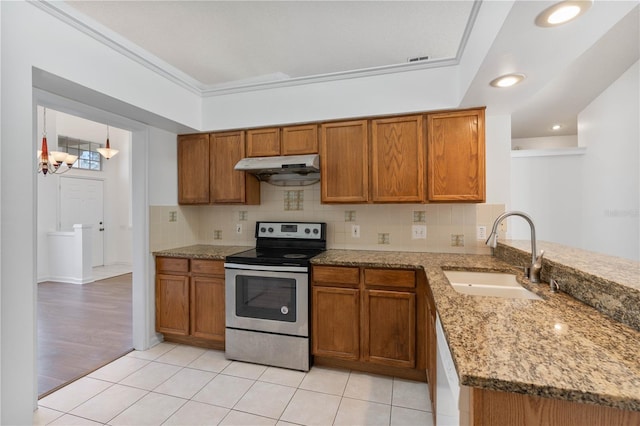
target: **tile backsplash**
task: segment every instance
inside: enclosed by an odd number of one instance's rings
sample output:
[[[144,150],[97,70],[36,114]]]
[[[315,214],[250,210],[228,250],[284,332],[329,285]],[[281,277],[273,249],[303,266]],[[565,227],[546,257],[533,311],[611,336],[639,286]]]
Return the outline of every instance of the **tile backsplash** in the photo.
[[[256,206],[237,205],[221,206],[150,206],[150,247],[152,251],[195,244],[206,244],[254,246],[255,221],[315,221],[327,223],[327,244],[329,248],[340,249],[383,250],[462,253],[490,253],[483,240],[477,240],[477,226],[485,226],[490,230],[494,219],[505,210],[504,204],[369,204],[329,205],[320,203],[320,183],[304,187],[284,188],[261,183],[261,204]],[[426,238],[412,238],[412,227],[417,224],[426,226]],[[176,221],[169,221],[171,212],[178,212],[175,216]],[[352,231],[355,224],[360,229],[356,236]]]

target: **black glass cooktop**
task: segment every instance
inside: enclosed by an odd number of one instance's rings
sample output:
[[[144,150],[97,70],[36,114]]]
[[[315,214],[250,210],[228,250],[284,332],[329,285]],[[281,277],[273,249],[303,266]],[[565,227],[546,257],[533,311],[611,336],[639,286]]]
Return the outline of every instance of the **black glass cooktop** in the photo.
[[[256,265],[272,265],[277,266],[282,265],[307,266],[311,258],[323,252],[324,249],[279,248],[278,248],[255,248],[226,257],[226,262],[233,263]]]

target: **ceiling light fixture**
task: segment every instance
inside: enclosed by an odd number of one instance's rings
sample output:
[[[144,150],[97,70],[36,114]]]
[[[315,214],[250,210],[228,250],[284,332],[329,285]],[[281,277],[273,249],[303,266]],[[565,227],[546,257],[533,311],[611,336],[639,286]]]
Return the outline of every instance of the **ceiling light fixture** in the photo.
[[[546,9],[537,16],[535,20],[536,25],[543,27],[554,27],[568,22],[584,14],[592,5],[592,0],[580,0],[578,1],[564,1],[556,4]]]
[[[53,174],[61,174],[70,170],[78,157],[75,155],[71,155],[65,152],[55,151],[49,152],[48,147],[46,133],[46,108],[44,108],[43,117],[43,134],[41,148],[42,149],[37,151],[38,165],[37,172],[46,176],[48,173]],[[60,167],[64,164],[67,167]]]
[[[112,149],[110,146],[109,135],[109,127],[107,124],[107,135],[106,144],[105,148],[98,148],[97,150],[102,156],[108,160],[114,156],[120,151],[116,149]]]
[[[505,88],[513,86],[523,81],[527,77],[523,74],[517,73],[511,73],[513,74],[508,74],[498,77],[490,82],[489,84],[494,87],[499,88]]]
[[[551,130],[556,131],[561,129],[563,127],[559,124],[554,124],[551,128]]]

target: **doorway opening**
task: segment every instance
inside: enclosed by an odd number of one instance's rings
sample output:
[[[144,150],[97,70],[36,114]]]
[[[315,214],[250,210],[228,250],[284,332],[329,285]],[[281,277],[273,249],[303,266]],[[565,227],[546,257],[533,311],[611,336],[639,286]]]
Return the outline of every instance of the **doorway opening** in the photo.
[[[109,160],[102,159],[100,167],[86,170],[73,168],[63,174],[38,174],[37,221],[38,248],[37,333],[37,368],[38,396],[41,397],[116,359],[133,349],[132,300],[132,215],[131,132],[113,127],[108,127],[111,146],[120,150],[119,155]],[[87,141],[87,145],[103,146],[107,136],[106,124],[92,121],[73,115],[47,108],[46,131],[50,151],[56,150],[58,140]],[[89,235],[83,240],[81,257],[70,249],[71,244],[59,243],[79,226]],[[90,278],[74,279],[74,264],[80,257],[89,259]],[[37,135],[43,134],[43,108],[38,105]]]

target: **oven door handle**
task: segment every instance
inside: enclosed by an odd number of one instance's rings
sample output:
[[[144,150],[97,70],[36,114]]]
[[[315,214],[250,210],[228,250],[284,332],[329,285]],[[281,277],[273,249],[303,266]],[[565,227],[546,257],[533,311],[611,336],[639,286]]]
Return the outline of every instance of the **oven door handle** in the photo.
[[[224,266],[225,269],[252,270],[255,271],[263,271],[286,272],[299,272],[308,273],[308,267],[302,266],[284,266],[280,265],[278,266],[256,265],[252,265],[232,263],[226,263],[225,261]]]

